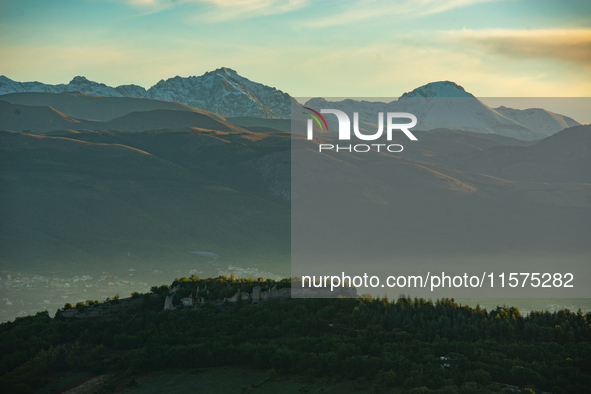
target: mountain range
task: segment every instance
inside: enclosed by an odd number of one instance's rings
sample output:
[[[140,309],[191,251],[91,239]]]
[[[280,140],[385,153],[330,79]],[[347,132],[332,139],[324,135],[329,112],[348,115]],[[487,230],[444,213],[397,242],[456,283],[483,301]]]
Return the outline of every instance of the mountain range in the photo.
[[[257,253],[279,256],[287,251],[290,201],[290,146],[302,143],[309,152],[317,151],[317,141],[306,141],[290,132],[295,123],[269,115],[283,113],[291,97],[274,89],[247,80],[226,68],[198,77],[162,81],[159,88],[175,86],[169,99],[198,84],[226,92],[211,101],[210,107],[229,105],[228,94],[240,102],[233,116],[162,99],[122,96],[138,89],[108,86],[78,79],[67,85],[3,83],[2,91],[22,90],[0,96],[1,157],[2,239],[0,259],[15,265],[58,260],[113,261],[130,251],[155,264],[164,256],[186,261],[186,250],[213,250],[216,254],[271,262]],[[420,119],[416,133],[420,143],[410,143],[398,136],[391,142],[404,144],[404,153],[385,156],[389,175],[384,178],[365,175],[355,182],[361,185],[382,185],[386,191],[390,180],[421,179],[413,188],[382,195],[375,201],[399,200],[417,209],[426,204],[425,225],[416,236],[436,251],[458,243],[477,250],[495,250],[493,239],[505,245],[515,245],[513,231],[475,229],[474,218],[495,217],[502,222],[502,211],[510,212],[505,225],[520,217],[523,223],[539,222],[533,213],[550,212],[566,219],[533,227],[522,247],[539,249],[552,244],[547,234],[558,234],[555,242],[577,242],[585,227],[579,220],[588,216],[589,167],[591,163],[589,129],[571,119],[542,109],[516,110],[504,107],[490,108],[454,82],[429,83],[387,103],[310,99],[305,106],[359,111],[365,130],[375,128],[375,111],[414,111]],[[352,180],[370,173],[372,162],[348,154],[326,155],[317,156],[356,170],[349,174]],[[461,212],[461,218],[441,241],[433,241],[448,212]],[[399,239],[407,239],[416,227],[416,217],[401,218]],[[455,123],[428,123],[447,110],[456,118]],[[272,109],[262,115],[254,104],[264,102]],[[439,202],[426,202],[422,196],[439,195]],[[334,132],[320,134],[321,142],[334,138]],[[94,94],[66,92],[76,86]],[[399,250],[413,250],[412,243],[402,242]],[[140,251],[146,240],[150,240],[149,253]],[[307,116],[300,112],[294,118],[303,124]],[[326,115],[330,130],[334,130],[333,117]],[[22,92],[26,90],[58,90],[62,92]],[[282,98],[277,105],[269,98],[275,94]],[[137,235],[129,231],[137,226],[143,228]],[[323,179],[319,174],[310,174],[311,179]],[[468,111],[472,117],[459,116]]]
[[[253,82],[241,76],[233,70],[225,67],[198,76],[182,77],[177,76],[166,80],[161,80],[156,84],[148,89],[135,85],[123,85],[116,87],[111,87],[104,84],[91,81],[82,76],[76,76],[67,84],[50,85],[38,82],[28,82],[22,83],[16,82],[4,76],[0,76],[0,96],[11,93],[32,92],[59,93],[72,92],[109,97],[131,97],[148,98],[176,102],[228,116],[251,116],[267,118],[289,118],[290,113],[291,99],[289,95],[277,89],[258,83]]]
[[[290,276],[290,262],[301,250],[292,240],[294,226],[322,218],[315,231],[303,230],[307,253],[323,258],[338,220],[352,220],[357,229],[339,240],[346,243],[342,260],[365,261],[367,250],[380,250],[372,236],[385,233],[397,263],[424,257],[436,266],[446,259],[471,262],[489,255],[493,265],[499,255],[505,263],[526,261],[536,267],[540,259],[563,264],[590,259],[588,236],[591,219],[591,127],[542,109],[519,110],[503,107],[491,108],[453,82],[437,82],[415,89],[388,103],[311,100],[305,106],[359,111],[365,133],[376,129],[376,111],[414,111],[419,119],[415,142],[398,133],[391,142],[404,145],[403,153],[357,154],[346,152],[318,152],[318,143],[335,143],[334,116],[326,115],[330,131],[309,142],[301,133],[308,118],[303,107],[286,94],[253,82],[239,84],[228,68],[199,77],[177,78],[169,97],[125,97],[144,92],[140,87],[110,88],[103,84],[77,82],[65,85],[3,83],[0,104],[0,268],[7,270],[49,274],[53,272],[98,275],[105,271],[127,276],[127,268],[187,275],[194,270],[214,276],[230,265],[253,268],[283,276]],[[173,100],[191,92],[178,86],[206,85],[218,81],[216,98],[199,108]],[[317,190],[344,181],[345,190],[331,189],[335,196],[316,195]],[[346,206],[363,206],[363,215],[355,216]],[[200,251],[221,256],[214,261],[191,251]],[[437,120],[431,113],[442,115],[448,110],[453,118]],[[294,216],[294,206],[304,207],[303,214]],[[324,173],[323,168],[337,169],[336,174]],[[339,209],[336,200],[347,205]]]
[[[16,82],[4,76],[0,76],[0,99],[15,104],[34,106],[49,106],[73,118],[106,121],[133,111],[144,111],[152,109],[164,109],[196,112],[200,110],[228,117],[252,117],[262,119],[306,119],[303,106],[287,93],[240,76],[236,71],[224,67],[199,76],[177,77],[162,80],[147,90],[137,85],[124,85],[112,87],[77,76],[69,84],[50,85],[37,82]],[[388,102],[377,102],[353,100],[331,101],[320,98],[309,99],[304,107],[341,109],[347,113],[360,112],[360,120],[367,124],[361,130],[370,130],[377,123],[376,112],[411,112],[418,118],[417,130],[445,128],[496,134],[527,141],[539,140],[566,128],[581,125],[576,120],[541,108],[534,108],[522,110],[503,107],[491,108],[459,85],[449,81],[441,81],[427,84],[401,95],[399,99]],[[4,118],[3,128],[10,126],[12,130],[26,130],[27,128]],[[332,129],[336,128],[335,119],[328,115],[327,120]],[[109,97],[116,100],[96,100],[89,96]],[[130,98],[148,99],[142,102]],[[78,121],[78,127],[84,126]]]
[[[430,83],[403,94],[399,99],[388,102],[383,102],[352,100],[330,101],[323,98],[314,98],[307,101],[303,107],[338,109],[348,114],[351,120],[353,112],[359,112],[359,120],[370,125],[377,125],[377,112],[405,112],[414,114],[418,121],[415,130],[432,130],[440,128],[445,128],[495,134],[527,141],[532,141],[542,139],[569,127],[580,125],[580,123],[569,117],[538,108],[522,110],[503,107],[491,108],[456,83],[448,81]],[[336,117],[326,116],[329,128],[337,129]]]

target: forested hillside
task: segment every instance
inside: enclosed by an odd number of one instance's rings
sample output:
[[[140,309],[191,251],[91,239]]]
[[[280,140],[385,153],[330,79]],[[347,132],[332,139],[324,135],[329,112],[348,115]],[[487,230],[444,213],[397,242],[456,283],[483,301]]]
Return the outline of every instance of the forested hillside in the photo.
[[[301,376],[313,382],[320,379],[347,380],[360,390],[385,391],[396,389],[413,392],[478,393],[497,392],[511,384],[527,392],[586,393],[591,385],[591,314],[564,310],[556,313],[535,312],[523,317],[516,308],[499,307],[491,311],[460,305],[452,299],[430,300],[401,297],[396,300],[380,299],[307,299],[271,300],[258,305],[245,301],[218,303],[208,301],[198,307],[162,311],[164,299],[169,293],[169,286],[160,286],[145,294],[136,294],[130,299],[120,300],[116,297],[105,301],[79,304],[75,314],[61,310],[52,319],[46,312],[0,325],[0,391],[4,393],[27,393],[46,386],[48,394],[57,376],[67,371],[85,371],[94,376],[109,373],[110,378],[102,387],[102,392],[137,384],[142,375],[155,372],[227,366],[243,366],[265,371],[272,380],[287,376]],[[175,281],[180,295],[207,284],[207,299],[223,299],[241,287],[247,291],[256,285],[285,287],[289,282],[242,280],[223,277],[205,280],[194,276]],[[90,317],[93,308],[113,309],[101,317]]]

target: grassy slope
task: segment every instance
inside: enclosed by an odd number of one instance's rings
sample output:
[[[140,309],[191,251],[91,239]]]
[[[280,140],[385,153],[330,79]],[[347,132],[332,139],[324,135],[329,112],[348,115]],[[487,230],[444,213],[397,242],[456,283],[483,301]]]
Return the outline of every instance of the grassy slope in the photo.
[[[89,143],[58,137],[41,137],[18,133],[3,133],[2,158],[0,162],[4,179],[2,184],[0,209],[2,242],[0,250],[2,260],[10,264],[34,266],[48,261],[92,264],[102,261],[115,263],[130,252],[143,262],[155,264],[173,261],[195,261],[195,257],[187,252],[195,249],[213,251],[224,256],[247,260],[258,259],[267,254],[276,257],[288,251],[289,231],[289,212],[286,207],[250,193],[240,192],[201,177],[196,173],[146,152],[124,146]]]
[[[44,137],[5,132],[1,165],[5,180],[1,196],[6,203],[0,209],[4,219],[1,258],[5,261],[28,265],[45,260],[73,263],[80,260],[116,262],[129,253],[143,263],[196,261],[187,250],[205,250],[243,261],[271,263],[278,260],[288,261],[290,235],[290,204],[273,195],[270,185],[282,185],[289,191],[290,169],[290,135],[282,132],[216,131],[198,128],[184,128],[176,130],[137,132],[63,132]],[[430,246],[420,248],[426,253],[450,250],[472,251],[530,249],[579,250],[584,243],[587,210],[582,211],[579,204],[557,204],[543,200],[555,190],[550,185],[510,182],[460,171],[436,164],[395,157],[377,163],[346,154],[310,155],[311,183],[328,184],[318,170],[324,161],[336,159],[344,165],[342,173],[358,185],[344,197],[353,204],[367,203],[379,210],[408,207],[397,214],[397,226],[375,219],[372,225],[393,231],[392,241],[399,252],[416,250],[412,243]],[[330,214],[333,207],[331,201],[319,201],[311,215]],[[562,193],[584,193],[564,184]],[[412,188],[395,186],[412,184]]]
[[[135,111],[147,111],[161,109],[195,112],[205,114],[224,121],[225,117],[208,111],[191,107],[180,103],[146,98],[130,97],[112,97],[96,96],[79,93],[71,93],[67,92],[59,93],[37,92],[22,92],[2,95],[1,99],[12,103],[30,106],[48,106],[75,118],[105,121],[128,114]]]

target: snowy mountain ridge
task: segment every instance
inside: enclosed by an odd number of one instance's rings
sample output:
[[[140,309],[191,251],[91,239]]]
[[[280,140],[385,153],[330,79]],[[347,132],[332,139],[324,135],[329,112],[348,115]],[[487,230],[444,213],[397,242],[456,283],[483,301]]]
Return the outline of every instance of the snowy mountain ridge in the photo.
[[[352,100],[328,101],[322,98],[314,98],[306,102],[305,106],[319,109],[324,108],[341,109],[352,116],[352,112],[358,112],[361,120],[369,124],[366,128],[371,129],[377,122],[377,112],[410,112],[419,118],[415,130],[430,130],[440,128],[447,128],[485,133],[492,133],[528,141],[541,139],[579,123],[568,117],[538,108],[521,110],[503,107],[491,108],[453,81],[439,81],[426,84],[404,94],[398,99],[388,103]],[[82,76],[75,77],[67,84],[50,85],[37,82],[17,82],[0,75],[0,95],[19,92],[79,92],[95,96],[148,98],[176,102],[228,116],[248,116],[262,118],[289,119],[292,115],[297,119],[307,118],[301,107],[290,95],[279,90],[240,76],[235,70],[223,67],[199,76],[182,77],[178,76],[160,81],[148,89],[135,85],[123,85],[112,87],[89,80]],[[329,115],[326,120],[330,124],[335,120]],[[292,102],[296,105],[292,114]]]
[[[67,84],[50,85],[37,82],[16,82],[4,76],[0,76],[0,95],[19,92],[48,92],[52,93],[73,92],[79,92],[91,95],[113,97],[132,97],[149,98],[179,102],[196,108],[205,109],[220,114],[230,116],[251,116],[265,118],[290,118],[291,96],[274,88],[251,81],[241,76],[234,70],[224,67],[199,76],[183,77],[177,76],[166,80],[162,80],[147,90],[140,86],[134,85],[121,85],[115,88],[89,80],[82,76],[75,77]]]
[[[431,82],[404,94],[398,99],[387,103],[382,102],[359,101],[350,99],[339,101],[328,101],[323,98],[314,98],[307,101],[304,106],[312,108],[327,108],[338,109],[348,114],[353,120],[353,112],[359,113],[359,120],[374,125],[378,123],[377,112],[404,112],[414,114],[417,118],[418,122],[414,129],[424,131],[445,128],[483,133],[491,133],[526,141],[532,141],[545,138],[566,128],[580,125],[580,123],[568,117],[538,108],[522,110],[503,107],[492,108],[485,104],[458,84],[448,81]],[[328,115],[326,119],[330,128],[334,130],[338,126],[333,116]],[[363,126],[366,130],[371,131],[373,127]]]
[[[465,91],[463,87],[451,81],[441,81],[437,82],[432,82],[417,88],[410,92],[404,93],[400,98],[427,97],[475,97],[470,93]]]

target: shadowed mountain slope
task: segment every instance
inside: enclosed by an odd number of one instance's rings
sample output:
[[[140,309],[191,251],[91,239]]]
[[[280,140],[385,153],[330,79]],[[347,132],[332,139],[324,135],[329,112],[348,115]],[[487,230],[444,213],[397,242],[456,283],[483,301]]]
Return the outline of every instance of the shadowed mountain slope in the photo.
[[[199,258],[188,252],[192,250],[212,251],[231,261],[240,261],[252,264],[275,264],[276,272],[286,271],[282,265],[289,250],[289,207],[269,191],[261,195],[235,189],[219,181],[203,178],[197,173],[144,150],[116,143],[89,142],[54,136],[42,136],[16,132],[0,132],[0,172],[2,179],[0,193],[0,257],[4,267],[43,268],[50,264],[63,268],[71,265],[99,271],[123,263],[159,268],[161,264],[200,265]],[[194,143],[206,150],[220,144],[234,154],[244,146],[229,147],[232,143],[213,136],[199,135]],[[258,151],[255,140],[241,139],[255,153],[254,158],[246,152],[243,161],[254,160]],[[187,141],[180,138],[175,148],[188,147]],[[258,174],[259,183],[264,183],[263,176]],[[163,140],[156,140],[153,144],[161,144]]]
[[[591,129],[590,125],[569,128],[527,147],[499,146],[464,158],[455,162],[455,167],[464,171],[477,172],[514,181],[560,183],[580,183],[591,184]]]
[[[186,127],[197,127],[205,129],[213,129],[223,131],[246,131],[238,126],[224,122],[220,116],[203,111],[193,111],[160,109],[128,113],[120,117],[103,122],[99,121],[79,119],[68,116],[50,107],[42,106],[31,106],[12,103],[0,100],[0,130],[27,131],[33,131],[37,133],[45,133],[53,131],[66,129],[73,130],[106,130],[139,131],[163,129],[174,129]]]
[[[204,110],[191,107],[180,103],[146,98],[126,97],[116,97],[96,96],[80,93],[23,92],[1,95],[0,99],[11,103],[32,106],[48,106],[75,118],[104,121],[123,116],[132,112],[156,110],[160,109],[195,112],[207,115],[223,121],[223,116]]]
[[[88,128],[92,126],[94,122],[76,119],[60,112],[50,107],[42,106],[31,106],[15,104],[0,100],[0,130],[31,131],[44,132],[61,129],[73,129]]]

